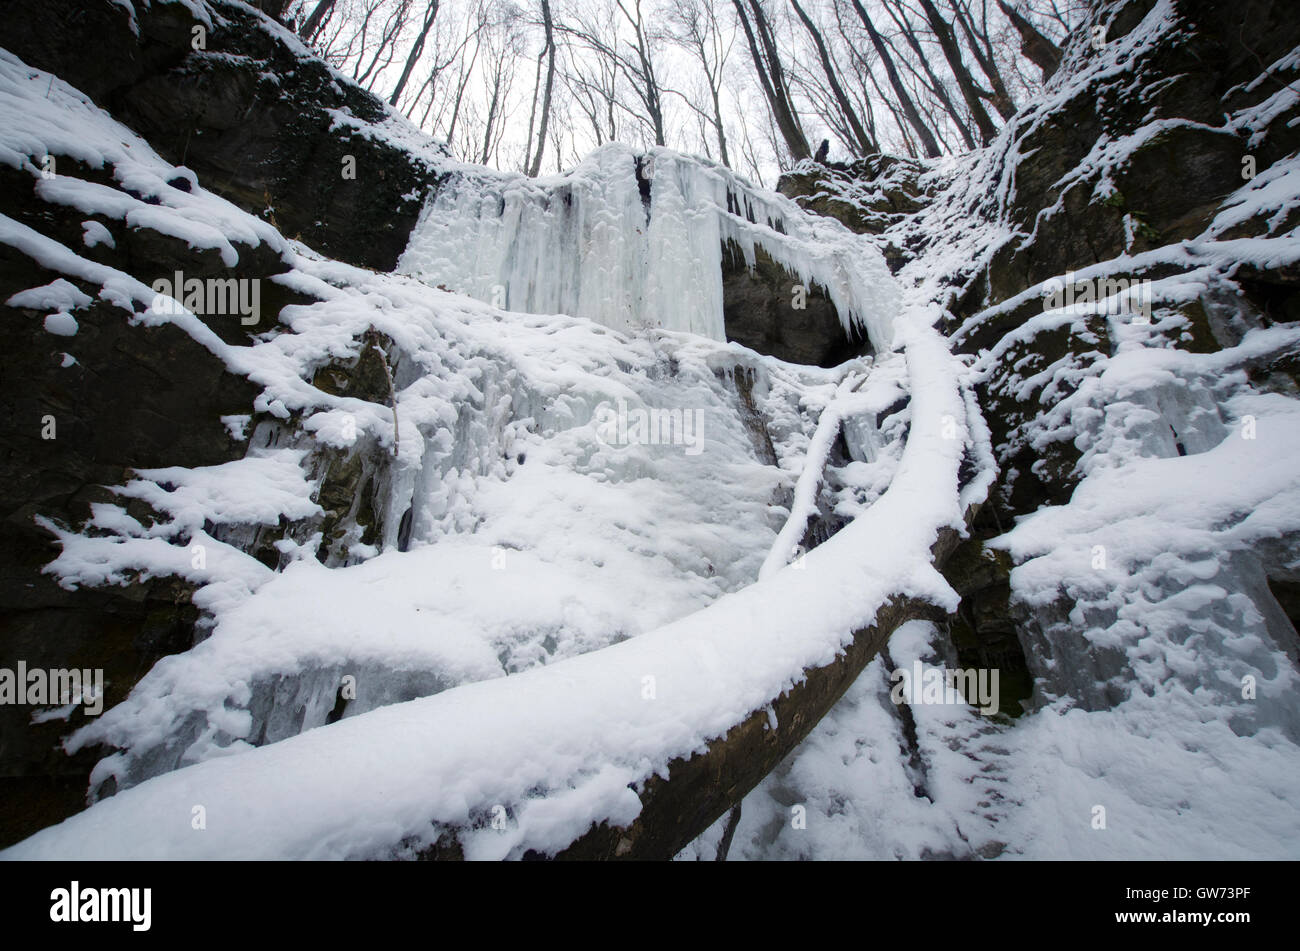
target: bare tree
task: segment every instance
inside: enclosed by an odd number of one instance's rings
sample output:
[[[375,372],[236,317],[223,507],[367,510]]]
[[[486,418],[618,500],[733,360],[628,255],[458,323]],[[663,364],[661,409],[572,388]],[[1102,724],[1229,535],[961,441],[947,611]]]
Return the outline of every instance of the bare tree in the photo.
[[[707,87],[711,110],[707,113],[688,98],[687,105],[695,112],[701,123],[709,123],[716,138],[721,162],[730,168],[731,163],[721,103],[723,69],[728,58],[734,37],[734,29],[730,37],[725,37],[712,3],[695,0],[675,0],[669,11],[669,17],[676,29],[669,37],[689,51],[700,65]]]
[[[290,0],[282,8],[325,59],[449,144],[456,157],[541,175],[550,150],[557,166],[577,160],[590,146],[616,141],[692,148],[757,177],[811,156],[810,142],[827,136],[854,157],[886,149],[928,157],[989,142],[1016,104],[1060,63],[1062,37],[1080,21],[1087,0],[788,0],[731,0],[729,16],[716,0]],[[738,40],[749,55],[730,56]],[[278,0],[254,0],[266,10]]]
[[[299,30],[299,35],[305,41],[310,42],[320,28],[323,20],[332,10],[337,0],[320,0],[312,11],[303,22]]]
[[[397,42],[405,27],[410,14],[411,0],[397,0],[389,9],[388,16],[383,20],[373,46],[367,50],[367,37],[371,21],[371,11],[368,11],[362,26],[360,42],[362,51],[353,72],[353,79],[371,89],[384,68],[391,64],[396,55]],[[369,51],[369,65],[362,71],[361,63]],[[382,8],[377,4],[374,10]]]
[[[491,161],[499,148],[508,117],[508,105],[517,63],[521,57],[523,39],[518,28],[519,24],[514,10],[506,9],[492,23],[483,44],[484,54],[481,76],[485,89],[486,100],[481,117],[482,138],[480,151],[473,160],[485,165]]]
[[[565,44],[562,76],[575,104],[589,122],[597,147],[618,137],[617,106],[621,68],[616,57],[601,52],[591,55],[594,50],[608,49],[617,42],[617,23],[608,9],[604,20],[588,19],[579,26],[558,23],[557,29]]]
[[[903,11],[895,9],[893,5],[885,4],[884,8],[898,26],[901,34],[913,53],[917,64],[925,75],[925,80],[918,79],[946,111],[967,149],[975,149],[976,142],[970,127],[949,96],[945,84],[935,73],[930,64],[929,58],[923,50],[912,23]],[[915,73],[915,67],[907,63],[910,69]]]
[[[423,53],[427,38],[439,11],[439,0],[427,0],[424,17],[411,49],[408,54],[402,71],[394,88],[388,100],[390,105],[396,106],[415,66]]]
[[[438,19],[429,37],[427,61],[423,80],[403,110],[406,115],[414,120],[422,102],[424,106],[418,124],[422,127],[427,127],[431,113],[438,109],[434,125],[436,126],[448,104],[445,97],[448,89],[445,80],[454,64],[462,63],[467,45],[472,35],[468,29],[458,40],[455,26],[447,28],[448,18],[444,16]]]
[[[957,22],[961,27],[968,46],[989,83],[991,94],[988,98],[1004,121],[1015,115],[1016,107],[1006,87],[997,64],[994,46],[989,32],[987,12],[987,0],[981,0],[981,23],[977,25],[969,6],[964,0],[949,0],[949,4],[954,13]]]
[[[655,69],[653,52],[642,10],[642,0],[614,0],[633,30],[634,41],[632,45],[636,56],[635,64],[630,66],[626,60],[622,60],[625,71],[632,82],[633,90],[641,101],[653,129],[655,145],[666,146],[662,92]]]
[[[847,143],[857,155],[865,155],[878,151],[877,145],[865,131],[855,109],[841,85],[837,73],[837,69],[831,57],[821,33],[811,19],[796,0],[790,0],[791,4],[807,31],[816,49],[823,71],[830,86],[836,103],[851,134]]]
[[[885,70],[902,112],[920,140],[927,157],[937,157],[942,154],[934,134],[923,121],[915,104],[904,85],[886,45],[860,0],[850,0],[864,26]]]
[[[611,114],[616,110],[625,112],[646,128],[654,145],[665,145],[664,91],[660,83],[656,63],[655,35],[651,33],[642,8],[642,0],[615,0],[615,8],[620,15],[602,21],[576,16],[568,23],[557,24],[555,29],[570,36],[579,45],[607,61],[616,81],[613,86],[591,82],[586,70],[579,68],[574,71],[582,75],[579,84],[594,98],[599,93],[610,116],[609,125],[612,140],[615,123]],[[636,105],[629,105],[618,92],[617,79],[621,75],[631,92]],[[620,35],[621,28],[630,29],[632,38],[625,41]]]
[[[748,14],[743,0],[733,0],[733,5],[749,46],[761,88],[768,103],[776,125],[792,158],[797,161],[811,157],[811,151],[794,107],[774,37],[760,0],[748,0]]]
[[[746,110],[741,110],[738,114],[738,123],[741,129],[741,153],[746,165],[748,174],[763,188],[764,180],[762,172],[762,163],[750,133],[749,125],[745,118]]]
[[[983,106],[981,99],[981,90],[976,85],[962,59],[960,49],[951,26],[942,16],[932,0],[919,0],[921,7],[947,62],[979,133],[983,144],[990,142],[996,134],[996,128]]]
[[[483,45],[483,36],[488,27],[488,16],[486,8],[480,5],[466,18],[465,36],[460,49],[455,92],[451,105],[451,113],[444,127],[444,136],[449,144],[454,143],[458,123],[462,113],[470,83],[475,74],[475,67]],[[474,49],[467,59],[466,53],[472,40]]]
[[[555,71],[555,58],[554,25],[549,0],[540,0],[543,19],[545,39],[543,49],[538,58],[538,77],[534,85],[534,107],[530,114],[525,153],[525,172],[534,178],[539,174],[544,150],[550,113]],[[532,149],[534,121],[542,59],[547,61],[545,85],[542,94],[540,118],[538,125],[537,144],[535,153],[529,161],[528,154]]]
[[[1032,61],[1040,70],[1044,81],[1050,78],[1059,67],[1062,55],[1061,49],[1047,37],[1034,27],[1032,23],[1002,0],[998,0],[998,6],[1021,36],[1021,53]]]

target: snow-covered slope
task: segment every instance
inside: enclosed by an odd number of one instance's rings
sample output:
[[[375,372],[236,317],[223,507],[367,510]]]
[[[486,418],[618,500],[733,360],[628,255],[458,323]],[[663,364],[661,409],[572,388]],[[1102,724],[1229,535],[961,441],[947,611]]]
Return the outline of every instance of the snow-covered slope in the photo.
[[[674,624],[598,652],[393,706],[273,744],[167,774],[117,795],[10,850],[10,857],[69,855],[361,857],[430,846],[443,831],[483,823],[483,829],[461,832],[461,844],[470,857],[518,856],[527,850],[557,851],[598,821],[630,822],[640,809],[633,788],[679,757],[691,754],[787,688],[803,669],[828,664],[856,630],[870,623],[887,598],[901,594],[923,595],[952,607],[951,592],[928,561],[937,528],[960,522],[955,480],[963,441],[944,438],[944,422],[964,414],[941,341],[927,328],[914,326],[907,367],[914,383],[912,432],[894,485],[865,515],[807,556],[802,571],[792,566]],[[196,835],[187,816],[195,803],[204,805],[208,826]],[[504,830],[487,825],[495,806],[510,817]]]
[[[1294,858],[1300,855],[1300,696],[1297,686],[1300,640],[1269,584],[1294,581],[1300,562],[1300,401],[1293,370],[1300,332],[1292,314],[1268,314],[1245,288],[1250,275],[1285,286],[1300,257],[1300,157],[1285,142],[1297,108],[1296,50],[1267,65],[1265,75],[1233,91],[1247,103],[1217,112],[1222,128],[1159,113],[1189,107],[1167,88],[1189,77],[1161,75],[1159,57],[1201,40],[1174,4],[1104,4],[1096,22],[1128,21],[1099,51],[1080,43],[1044,97],[1025,108],[987,150],[925,170],[920,183],[936,197],[926,208],[884,231],[882,240],[915,252],[898,274],[906,300],[940,300],[993,432],[1000,475],[983,525],[985,551],[1010,553],[1009,614],[1034,681],[1033,712],[1017,720],[982,721],[965,705],[891,704],[887,697],[891,668],[954,667],[956,648],[946,631],[915,625],[900,634],[796,754],[745,800],[731,858],[993,856],[1033,858]],[[1189,128],[1205,138],[1227,137],[1231,170],[1191,238],[1168,242],[1143,223],[1147,195],[1130,189],[1144,151]],[[1108,127],[1070,166],[1067,116],[1077,108]],[[1281,157],[1247,180],[1234,148]],[[1025,203],[1038,162],[1056,171],[1032,185],[1056,198],[1049,208]],[[685,855],[711,857],[723,833],[720,821]],[[853,185],[834,194],[869,213],[872,189]],[[1056,243],[1070,231],[1093,243],[1081,260]],[[1035,267],[1044,279],[1016,287],[1004,272]],[[1097,222],[1118,225],[1116,256],[1095,259],[1110,237]],[[1090,114],[1117,89],[1122,114]],[[1186,203],[1199,200],[1189,157]],[[807,813],[803,829],[791,826],[795,806]],[[1062,298],[1065,286],[1080,290],[1073,304]],[[1150,190],[1180,192],[1175,179]],[[1190,102],[1213,116],[1214,102]]]
[[[538,181],[445,163],[395,275],[330,261],[221,199],[58,79],[0,52],[0,163],[31,180],[38,201],[88,217],[69,237],[0,216],[0,242],[43,276],[8,301],[75,368],[104,307],[136,328],[174,327],[259,394],[226,422],[247,444],[229,462],[140,468],[78,524],[42,519],[62,548],[46,570],[68,586],[110,586],[175,575],[203,613],[197,644],[156,663],[124,700],[71,735],[71,749],[110,748],[93,773],[94,806],[9,848],[4,857],[380,857],[456,853],[479,859],[558,853],[602,823],[631,828],[693,757],[727,768],[728,738],[757,715],[772,739],[792,729],[779,700],[852,655],[860,635],[906,601],[955,611],[958,595],[934,566],[936,542],[953,540],[992,491],[970,543],[998,567],[1035,688],[1025,716],[982,716],[966,703],[891,696],[894,668],[957,665],[952,625],[906,622],[805,741],[745,798],[732,857],[1296,857],[1300,844],[1296,630],[1268,589],[1271,579],[1300,576],[1300,405],[1291,366],[1300,344],[1296,323],[1262,313],[1233,281],[1236,268],[1286,270],[1300,260],[1296,155],[1286,154],[1224,199],[1195,236],[1162,243],[1113,197],[1135,155],[1182,125],[1144,116],[1040,188],[1053,202],[1019,217],[1045,130],[1096,87],[1141,86],[1128,72],[1186,34],[1174,6],[1162,0],[1095,56],[1077,48],[1053,86],[981,153],[920,170],[927,201],[876,237],[861,236],[695,158],[607,146],[567,175]],[[826,289],[847,325],[865,328],[877,353],[830,369],[790,365],[723,341],[721,260],[728,239]],[[102,250],[143,233],[162,236],[229,269],[270,253],[283,269],[266,282],[294,295],[270,328],[239,337],[189,311],[157,306],[148,279]],[[1077,206],[1078,190],[1121,223],[1124,241],[1102,262],[1032,253]],[[1223,121],[1254,146],[1296,102],[1281,83]],[[1053,302],[1063,283],[1147,277],[1144,321],[1110,297]],[[724,832],[720,819],[680,854],[711,859]],[[52,180],[41,174],[45,153],[82,163]],[[1042,280],[1000,279],[1028,255]],[[883,248],[907,250],[896,277],[884,266]],[[854,183],[841,198],[866,203],[872,190]]]
[[[143,282],[6,218],[4,240],[85,288],[60,305],[51,288],[24,292],[13,306],[60,306],[74,315],[98,293],[136,323],[174,323],[263,391],[242,421],[248,454],[224,465],[140,470],[81,527],[45,522],[63,548],[48,570],[70,587],[176,573],[193,584],[210,633],[189,651],[160,661],[123,702],[73,735],[71,748],[103,742],[119,750],[97,766],[91,784],[115,795],[9,854],[36,854],[375,855],[425,845],[501,803],[512,815],[510,836],[462,840],[474,855],[556,849],[600,819],[633,817],[637,800],[628,788],[703,746],[778,696],[805,668],[827,664],[888,598],[917,594],[951,606],[951,594],[928,562],[937,529],[962,522],[955,472],[964,451],[967,409],[932,315],[897,313],[897,290],[875,251],[852,273],[854,235],[767,195],[762,200],[786,213],[786,236],[770,228],[763,240],[824,280],[881,340],[905,341],[878,375],[865,360],[828,370],[787,365],[715,339],[639,326],[629,335],[579,317],[510,312],[429,286],[440,272],[423,267],[425,283],[324,261],[194,184],[183,193],[167,183],[184,174],[59,81],[6,57],[3,76],[10,164],[40,176],[32,156],[73,154],[158,203],[69,177],[36,186],[42,198],[132,226],[152,227],[239,262],[220,229],[275,247],[289,268],[274,281],[316,302],[284,307],[278,330],[232,346],[187,309],[158,305]],[[818,475],[838,426],[813,434],[824,406],[853,389],[833,419],[862,417],[849,440],[858,459],[836,485],[837,499],[864,516],[805,560],[798,548],[819,492],[804,478],[796,524],[776,541],[809,447]],[[325,557],[317,498],[323,475],[340,453],[373,461],[381,532]],[[392,369],[392,408],[319,388],[320,368],[361,358],[375,339]],[[723,189],[720,173],[663,152],[658,174]],[[243,550],[278,523],[279,571]],[[636,168],[630,153],[607,149],[584,174],[605,163],[615,184]],[[646,222],[638,200],[636,220],[604,215],[625,246]],[[906,393],[912,397],[905,428],[875,424]],[[713,246],[724,221],[745,241],[743,219],[711,206]],[[639,266],[665,285],[674,268],[649,256]],[[189,827],[195,802],[211,817],[204,836]],[[318,783],[323,762],[357,782]],[[428,227],[416,233],[409,256],[430,247]],[[156,514],[145,521],[126,511],[133,499]],[[694,289],[683,282],[674,299],[688,302]]]

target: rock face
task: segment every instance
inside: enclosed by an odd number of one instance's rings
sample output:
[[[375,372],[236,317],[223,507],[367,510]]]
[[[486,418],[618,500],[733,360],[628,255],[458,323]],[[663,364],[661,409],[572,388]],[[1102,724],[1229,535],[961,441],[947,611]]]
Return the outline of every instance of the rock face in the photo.
[[[804,209],[836,219],[856,233],[880,234],[926,205],[933,192],[933,185],[925,186],[920,182],[926,167],[909,159],[883,154],[877,154],[849,163],[824,164],[804,161],[779,179],[776,191],[794,200]]]
[[[392,133],[389,108],[368,92],[335,76],[290,34],[242,5],[213,0],[214,22],[200,21],[184,3],[140,4],[134,16],[119,4],[8,0],[4,46],[32,65],[59,75],[142,136],[168,161],[194,169],[208,188],[272,222],[284,233],[340,260],[381,270],[392,270],[415,223],[427,189],[437,179],[424,154],[412,151],[428,143],[404,143]],[[202,48],[196,49],[196,30],[202,30]]]
[[[1174,5],[1182,25],[1167,41],[1140,47],[1131,69],[1078,89],[1062,102],[1023,111],[1011,123],[1018,133],[1009,139],[1003,176],[1015,161],[1014,190],[1008,213],[1020,231],[966,287],[952,309],[959,320],[1064,271],[1192,238],[1206,229],[1223,198],[1243,183],[1243,158],[1253,156],[1255,168],[1262,170],[1300,147],[1300,125],[1291,122],[1293,109],[1283,109],[1261,129],[1241,129],[1225,119],[1278,93],[1278,78],[1259,79],[1262,64],[1272,63],[1294,47],[1297,37],[1293,18],[1278,4],[1261,1],[1227,5],[1205,0],[1180,0]],[[1156,4],[1151,0],[1101,3],[1094,19],[1109,43],[1129,34]],[[1116,162],[1083,163],[1098,141],[1124,142],[1130,136],[1132,144]],[[1097,53],[1085,44],[1075,44],[1070,55],[1084,61]],[[1152,91],[1137,102],[1134,87]],[[1287,283],[1275,272],[1265,283]]]
[[[722,277],[724,320],[728,340],[737,342],[758,352],[791,362],[831,367],[853,357],[872,352],[866,338],[855,340],[845,333],[837,310],[824,291],[816,286],[806,287],[760,247],[756,249],[754,269],[747,267],[743,254],[733,243],[724,248]]]
[[[1261,69],[1300,43],[1300,29],[1274,3],[1221,4],[1182,1],[1174,5],[1179,26],[1160,42],[1139,44],[1130,69],[1057,96],[1041,109],[1029,108],[1013,119],[996,177],[1015,183],[1001,217],[1011,234],[949,298],[951,328],[958,352],[999,354],[977,391],[992,435],[1002,476],[976,526],[978,538],[1000,536],[1019,516],[1069,501],[1080,476],[1083,454],[1093,436],[1082,433],[1047,441],[1037,437],[1045,415],[1066,404],[1116,351],[1111,322],[1101,315],[1059,326],[1024,329],[1044,308],[1044,294],[1024,294],[1042,283],[1094,265],[1116,279],[1158,281],[1196,266],[1166,252],[1181,241],[1276,235],[1294,225],[1294,215],[1260,216],[1217,231],[1212,228],[1226,197],[1243,185],[1247,157],[1261,171],[1300,147],[1300,109],[1284,101],[1261,125],[1234,119],[1274,97],[1284,85],[1276,76],[1260,77]],[[1154,321],[1169,320],[1168,345],[1196,353],[1213,353],[1237,344],[1247,329],[1296,318],[1297,281],[1288,267],[1215,272],[1199,298],[1154,299]],[[1103,681],[1119,671],[1102,658],[1097,669],[1072,684],[1057,659],[1061,631],[1077,627],[1080,608],[1064,599],[1057,616],[1016,607],[986,584],[973,594],[952,627],[958,641],[971,627],[983,647],[988,642],[975,619],[997,600],[996,617],[985,617],[985,630],[1016,630],[1040,692],[1077,696],[1083,706],[1108,706],[1123,695],[1087,696],[1080,683],[1091,675]],[[1153,392],[1134,399],[1155,414],[1160,435],[1142,435],[1158,454],[1172,456],[1204,451],[1224,437],[1219,408],[1190,382],[1177,398]],[[1265,575],[1286,591],[1286,557],[1242,570],[1238,581],[1266,618],[1282,611],[1265,587]],[[1100,4],[1094,19],[1110,42],[1126,36],[1156,5],[1146,0]],[[1285,354],[1273,354],[1252,375],[1294,394],[1294,371]],[[1075,71],[1098,52],[1080,43],[1068,50]],[[1295,643],[1295,630],[1277,627],[1279,644]],[[1125,143],[1099,156],[1099,143]],[[1201,407],[1189,413],[1174,402],[1192,402]]]
[[[928,205],[943,183],[942,179],[914,160],[879,153],[850,163],[819,164],[805,161],[780,177],[776,189],[808,211],[833,218],[857,234],[886,235]],[[895,274],[913,255],[914,247],[896,244],[891,233],[880,248],[890,268]]]
[[[67,591],[41,570],[60,552],[51,535],[36,524],[37,516],[72,525],[89,519],[93,505],[113,498],[107,487],[125,482],[129,468],[217,464],[243,455],[244,448],[220,421],[221,416],[245,412],[260,388],[228,371],[191,337],[175,326],[131,327],[117,307],[101,301],[78,311],[76,337],[59,339],[38,330],[45,311],[4,306],[6,368],[0,379],[0,401],[5,406],[0,461],[0,650],[5,658],[23,658],[30,668],[103,667],[107,706],[118,702],[161,656],[190,648],[198,613],[189,603],[191,587],[175,579],[139,580],[119,589]],[[78,710],[71,719],[31,724],[27,707],[0,705],[0,760],[4,765],[0,841],[11,842],[84,806],[87,774],[95,756],[67,757],[57,744],[85,716]],[[195,277],[232,274],[216,256],[196,253],[175,238],[98,216],[90,217],[39,200],[30,175],[0,166],[5,214],[38,232],[80,247],[84,219],[98,221],[114,240],[86,252],[99,263],[113,263],[148,280],[180,268]],[[0,247],[0,303],[19,291],[60,278],[7,245]],[[262,280],[282,269],[277,252],[244,246],[239,274]],[[103,184],[112,177],[59,156],[61,174]],[[228,336],[244,336],[240,323],[222,319],[220,330]],[[132,515],[147,522],[152,514],[144,503],[133,503]],[[281,302],[264,300],[272,315]]]
[[[77,310],[75,336],[60,338],[39,329],[48,310],[4,305],[17,292],[69,278],[0,243],[0,315],[7,329],[0,399],[5,406],[0,475],[0,666],[103,668],[107,708],[117,704],[161,657],[190,649],[204,634],[189,582],[143,576],[102,588],[65,589],[43,570],[61,550],[39,519],[61,526],[85,526],[98,503],[121,502],[108,487],[126,484],[135,468],[213,466],[243,457],[251,442],[294,442],[294,426],[265,412],[248,415],[263,387],[232,370],[174,324],[132,326],[120,307],[101,300]],[[188,193],[196,181],[346,261],[390,268],[404,245],[432,175],[424,159],[384,138],[384,105],[295,50],[295,40],[240,5],[215,3],[221,19],[201,24],[183,3],[139,5],[135,31],[126,8],[115,3],[8,3],[4,47],[65,78],[143,134],[169,162],[189,166],[172,184]],[[253,326],[227,315],[198,315],[223,343],[244,347],[258,334],[286,332],[281,310],[312,299],[272,280],[287,270],[279,250],[254,238],[232,244],[237,264],[147,223],[81,211],[43,196],[41,178],[0,164],[0,210],[14,221],[90,261],[151,284],[161,276],[257,282],[261,313]],[[88,719],[79,707],[68,718],[32,723],[30,707],[0,704],[0,846],[12,843],[85,807],[90,769],[105,751],[89,749],[69,757],[60,742]],[[283,558],[275,543],[323,532],[319,557],[328,564],[345,563],[352,544],[373,544],[384,527],[375,502],[390,456],[361,441],[351,451],[322,451],[308,461],[324,515],[300,524],[208,529],[214,537],[244,549],[274,570]],[[376,333],[317,369],[319,389],[389,405],[391,391],[382,364],[396,351],[392,341]],[[70,155],[53,155],[61,182],[107,189],[137,204],[141,197],[114,176],[114,166],[92,167]],[[125,507],[143,525],[155,524],[160,514],[138,499]],[[67,286],[94,299],[99,285],[73,277]],[[193,29],[206,26],[207,50],[192,49]],[[356,158],[356,179],[339,175],[344,155]],[[101,235],[93,245],[85,239],[90,227]]]
[[[779,190],[809,210],[834,217],[855,231],[880,235],[892,267],[903,280],[932,281],[946,290],[947,326],[957,351],[989,363],[976,388],[1001,475],[974,524],[974,537],[954,555],[947,573],[964,604],[948,621],[952,643],[962,662],[1004,670],[1004,710],[1027,698],[1034,679],[1067,696],[1081,684],[1067,682],[1052,654],[1079,619],[1067,599],[1055,614],[1017,607],[1009,591],[1010,562],[983,544],[1011,529],[1018,517],[1069,502],[1081,477],[1084,452],[1100,436],[1070,422],[1078,387],[1101,372],[1119,345],[1104,314],[1052,325],[1032,322],[1045,311],[1043,283],[1089,267],[1120,281],[1161,281],[1203,266],[1208,257],[1184,260],[1172,250],[1189,241],[1218,241],[1283,234],[1297,223],[1297,211],[1285,205],[1216,226],[1227,196],[1300,148],[1300,107],[1286,96],[1287,74],[1260,75],[1300,44],[1300,28],[1278,4],[1176,0],[1168,10],[1175,26],[1157,40],[1123,43],[1158,5],[1154,0],[1108,0],[1097,5],[1085,34],[1103,30],[1102,49],[1077,39],[1068,46],[1062,70],[1043,96],[1010,119],[1007,132],[974,161],[981,189],[958,195],[949,179],[909,161],[876,156],[851,165],[802,164],[781,178]],[[1236,345],[1247,331],[1300,317],[1300,283],[1293,265],[1238,263],[1210,274],[1199,297],[1181,293],[1151,302],[1170,347],[1208,355]],[[1224,437],[1220,406],[1194,382],[1183,393],[1145,393],[1135,402],[1157,419],[1140,435],[1156,454],[1174,456],[1204,451]],[[1241,567],[1239,580],[1265,618],[1290,614],[1290,627],[1272,621],[1279,644],[1294,644],[1296,616],[1289,558],[1276,551],[1257,564]],[[970,245],[970,258],[951,273],[918,271],[929,242],[950,227],[976,228],[986,221],[989,246]],[[1252,359],[1247,373],[1259,388],[1293,395],[1298,391],[1293,354],[1287,350]],[[1075,80],[1118,44],[1126,50],[1123,68],[1095,71],[1083,84]],[[1063,434],[1044,439],[1044,419],[1055,412]],[[1080,701],[1096,706],[1118,701],[1119,693]],[[1092,673],[1104,679],[1116,672],[1101,663]]]
[[[1220,210],[1223,199],[1242,184],[1246,156],[1261,170],[1300,147],[1296,107],[1280,109],[1263,128],[1245,131],[1224,119],[1277,93],[1278,79],[1255,82],[1262,67],[1300,43],[1300,33],[1277,5],[1268,3],[1222,4],[1182,1],[1174,5],[1183,22],[1171,41],[1142,46],[1130,72],[1089,85],[1048,108],[1027,110],[1011,121],[1018,134],[1009,137],[1002,177],[1015,159],[1014,190],[1005,212],[1013,234],[951,300],[951,324],[959,351],[973,353],[990,348],[1043,309],[1042,295],[1023,299],[1022,292],[1049,279],[1093,265],[1171,245],[1204,233]],[[1020,342],[1002,361],[1008,375],[993,374],[981,393],[996,440],[1012,453],[1000,460],[1005,468],[1027,473],[1033,461],[1011,436],[1018,423],[1043,411],[1036,399],[1021,392],[1011,398],[1004,383],[1017,359],[1027,356],[1043,368],[1063,360],[1078,366],[1112,350],[1104,320],[1093,319],[1081,333],[1059,328]],[[1237,343],[1244,326],[1214,328],[1223,307],[1257,315],[1256,322],[1295,316],[1297,281],[1287,268],[1265,269],[1210,289],[1200,301],[1180,303],[1190,338],[1178,344],[1204,353]],[[1019,487],[1005,515],[1022,514],[1044,502],[1068,499],[1077,451],[1067,444],[1053,446],[1041,462],[1038,488]],[[1155,5],[1147,0],[1101,4],[1095,18],[1110,42],[1129,33]],[[1222,237],[1279,233],[1285,222],[1244,221]],[[1098,141],[1133,141],[1111,161],[1086,162]],[[1180,271],[1178,266],[1154,261],[1130,276],[1158,279]],[[1094,51],[1082,44],[1071,47],[1071,57],[1086,60]],[[1133,88],[1156,90],[1138,101]]]

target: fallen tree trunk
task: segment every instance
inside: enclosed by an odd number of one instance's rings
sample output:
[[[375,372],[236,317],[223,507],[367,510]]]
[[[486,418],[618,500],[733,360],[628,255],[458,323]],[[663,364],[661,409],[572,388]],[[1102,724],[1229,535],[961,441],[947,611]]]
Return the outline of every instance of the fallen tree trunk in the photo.
[[[639,792],[644,808],[628,828],[612,827],[605,823],[595,827],[555,857],[561,859],[595,860],[621,859],[668,860],[739,802],[813,730],[883,647],[894,630],[911,619],[943,620],[947,613],[930,603],[909,598],[889,602],[880,611],[875,625],[855,633],[852,643],[835,663],[806,672],[804,680],[772,702],[777,727],[766,709],[755,711],[723,737],[711,743],[706,753],[670,763],[668,780],[654,775]]]
[[[756,710],[721,737],[709,743],[706,752],[670,762],[667,780],[655,774],[637,790],[643,809],[628,827],[598,824],[553,857],[531,852],[525,858],[551,858],[567,860],[669,860],[725,813],[734,807],[812,731],[875,657],[898,627],[911,620],[942,621],[948,614],[943,608],[916,597],[891,598],[878,612],[874,624],[856,632],[851,643],[834,663],[806,670],[801,681],[775,699],[770,706]],[[932,548],[935,565],[941,567],[961,540],[960,532],[945,528]],[[458,842],[446,837],[421,857],[436,860],[457,860],[463,858]],[[978,506],[967,512],[967,525],[975,516]]]

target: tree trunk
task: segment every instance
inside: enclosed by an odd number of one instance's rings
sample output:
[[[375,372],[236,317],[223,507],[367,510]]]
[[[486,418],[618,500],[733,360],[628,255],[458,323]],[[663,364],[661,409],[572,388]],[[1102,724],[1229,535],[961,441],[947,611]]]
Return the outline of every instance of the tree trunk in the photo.
[[[987,145],[996,135],[997,130],[982,104],[980,93],[963,61],[951,25],[944,20],[932,0],[918,0],[938,41],[979,132],[983,144]]]
[[[778,129],[793,159],[797,161],[811,157],[811,151],[790,102],[788,90],[785,86],[774,44],[770,40],[770,31],[765,34],[766,20],[755,0],[750,0],[750,6],[754,9],[755,24],[751,27],[750,19],[741,0],[732,0],[745,34],[764,94],[767,99]],[[762,49],[755,35],[756,29],[762,41]]]
[[[299,36],[305,41],[309,42],[315,35],[325,17],[335,5],[336,0],[320,0],[299,29]]]
[[[553,23],[549,0],[541,0],[545,32],[545,40],[548,59],[546,80],[541,108],[540,125],[537,141],[537,149],[528,172],[530,177],[537,177],[540,172],[547,132],[555,69],[555,46],[553,34]]]
[[[940,622],[947,616],[942,608],[916,596],[898,596],[881,606],[872,625],[856,631],[841,655],[824,666],[805,669],[803,677],[770,704],[751,713],[699,753],[670,762],[665,775],[652,775],[637,792],[643,808],[627,827],[616,827],[602,821],[553,856],[560,860],[668,860],[736,805],[812,731],[886,644],[891,634],[910,619]],[[941,569],[962,539],[957,529],[945,528],[931,548],[933,564]],[[425,859],[457,860],[465,857],[455,836],[445,838],[420,854]],[[965,514],[968,526],[979,510],[975,505]]]
[[[1002,0],[998,0],[999,7],[1021,36],[1021,53],[1033,62],[1041,71],[1044,82],[1050,78],[1059,67],[1062,56],[1062,50],[1040,32],[1027,20]]]
[[[632,23],[636,40],[636,50],[638,57],[644,93],[642,98],[651,122],[656,146],[666,146],[666,139],[661,98],[658,84],[651,59],[651,54],[640,18],[640,8],[638,3],[637,10],[637,19]]]
[[[864,25],[885,69],[904,114],[918,136],[927,157],[936,158],[942,154],[934,135],[921,118],[915,105],[903,84],[882,37],[876,30],[867,12],[859,0],[851,0],[854,8]]]
[[[749,5],[754,15],[756,32],[766,54],[772,86],[781,99],[790,122],[797,135],[801,147],[798,153],[792,153],[796,160],[809,157],[811,153],[795,109],[774,36],[760,0],[749,0]]]
[[[880,151],[878,146],[866,133],[853,107],[843,89],[837,77],[835,68],[821,34],[796,0],[791,0],[791,4],[807,30],[815,45],[825,74],[838,104],[851,130],[861,155],[865,155]]]
[[[410,53],[407,58],[395,88],[389,99],[389,104],[395,107],[424,48],[428,34],[437,16],[439,9],[439,0],[430,0],[426,10],[426,15],[420,31]]]
[[[1006,87],[996,63],[991,43],[987,35],[987,23],[984,32],[979,31],[975,25],[973,19],[960,0],[949,0],[949,4],[962,28],[970,49],[990,85],[992,96],[990,100],[1003,120],[1008,120],[1016,113],[1016,107]]]
[[[885,9],[902,31],[905,39],[920,63],[927,77],[935,96],[947,112],[955,125],[967,149],[972,151],[976,146],[976,142],[966,122],[952,102],[943,83],[934,72],[917,39],[915,31],[905,17],[897,13],[891,5],[886,4]]]
[[[259,7],[263,13],[277,21],[283,21],[284,8],[288,5],[289,0],[260,0]]]
[[[728,148],[720,106],[720,100],[717,88],[712,88],[711,94],[714,116],[714,120],[720,153],[720,158],[723,165],[730,168],[731,164],[728,152]]]

